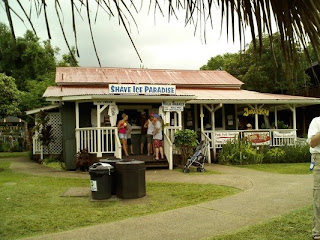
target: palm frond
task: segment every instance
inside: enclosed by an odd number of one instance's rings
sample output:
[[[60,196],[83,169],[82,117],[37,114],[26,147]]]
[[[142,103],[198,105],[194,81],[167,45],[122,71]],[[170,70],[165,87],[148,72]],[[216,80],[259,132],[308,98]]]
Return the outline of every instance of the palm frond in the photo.
[[[299,48],[306,50],[306,56],[309,56],[307,45],[311,45],[318,59],[320,50],[320,0],[213,0],[152,0],[144,2],[141,0],[141,4],[149,4],[149,9],[154,8],[154,13],[158,9],[162,15],[165,11],[162,9],[167,8],[169,20],[171,15],[177,17],[177,11],[184,12],[184,16],[185,25],[192,23],[196,31],[201,32],[205,38],[208,22],[212,24],[213,14],[217,13],[213,10],[215,6],[220,7],[221,23],[221,28],[226,28],[227,35],[231,32],[232,40],[235,41],[235,36],[239,37],[241,46],[245,45],[245,31],[249,27],[254,48],[260,50],[263,43],[262,38],[264,33],[268,34],[271,44],[275,30],[271,27],[275,25],[280,35],[281,47],[285,60],[290,62],[294,57],[295,51]],[[95,0],[98,9],[101,8],[107,13],[108,17],[114,17],[113,11],[117,13],[120,23],[124,28],[140,60],[142,61],[133,40],[129,30],[131,21],[136,24],[134,15],[139,11],[136,5],[138,1],[128,0]],[[51,38],[50,30],[51,20],[47,16],[46,0],[29,0],[30,4],[30,12],[28,20],[33,29],[31,17],[31,8],[34,7],[39,18],[42,10],[44,14],[44,19],[48,34],[48,38]],[[70,0],[72,8],[73,29],[76,47],[77,45],[75,14],[81,14],[76,5],[78,4],[86,10],[89,17],[89,1],[77,0]],[[7,16],[13,38],[15,39],[14,24],[12,20],[11,11],[13,12],[8,0],[2,0],[5,6]],[[90,29],[92,42],[98,59],[97,51],[92,33],[92,25],[88,16],[88,24]],[[20,7],[26,16],[26,6],[19,2]],[[226,21],[224,26],[222,21]]]

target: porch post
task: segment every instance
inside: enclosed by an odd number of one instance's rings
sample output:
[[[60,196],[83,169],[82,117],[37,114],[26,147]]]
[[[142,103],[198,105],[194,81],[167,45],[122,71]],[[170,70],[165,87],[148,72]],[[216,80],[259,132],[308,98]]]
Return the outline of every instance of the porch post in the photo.
[[[178,124],[179,130],[182,130],[182,113],[180,110],[178,113],[177,111],[178,119]]]
[[[294,104],[292,109],[293,117],[293,128],[295,131],[295,140],[294,144],[296,144],[297,136],[297,130],[296,115],[296,105]]]
[[[215,111],[213,103],[211,107],[214,110],[211,113],[211,121],[212,131],[211,129],[212,133],[211,131],[212,138],[211,136],[211,141],[213,152],[214,159],[216,159],[216,154],[215,139]],[[211,163],[211,158],[210,161],[209,163]]]
[[[277,124],[278,120],[277,112],[277,108],[275,105],[274,109],[275,113],[275,127],[277,130],[278,126],[278,122]]]
[[[255,129],[258,130],[259,129],[259,125],[258,127],[259,123],[258,118],[258,114],[255,114]],[[255,104],[255,108],[257,109],[257,104]]]
[[[76,132],[75,130],[76,136],[76,152],[79,152],[81,150],[80,147],[80,139],[79,124],[79,102],[76,102],[75,105],[75,111],[76,127]]]
[[[200,120],[201,126],[201,130],[200,128],[201,132],[201,140],[203,140],[203,138],[202,134],[204,130],[203,123],[203,116],[204,118],[203,111],[203,104],[200,104],[200,118],[201,122]]]
[[[101,125],[101,121],[100,106],[101,105],[97,104],[97,129],[98,127],[97,132],[97,157],[102,157],[101,146],[101,128],[100,130]]]
[[[238,104],[235,104],[235,117],[236,125],[236,129],[237,131],[239,127],[238,118],[237,105]]]

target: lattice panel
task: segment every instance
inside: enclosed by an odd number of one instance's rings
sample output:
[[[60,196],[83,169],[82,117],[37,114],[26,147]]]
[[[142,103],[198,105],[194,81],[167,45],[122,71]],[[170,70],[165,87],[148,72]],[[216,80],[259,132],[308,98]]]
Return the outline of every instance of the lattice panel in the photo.
[[[50,153],[53,154],[60,154],[62,151],[62,127],[61,116],[60,112],[58,113],[48,113],[49,117],[49,121],[48,124],[52,126],[53,131],[52,131],[54,139],[54,143],[53,141],[50,145]],[[48,152],[47,148],[45,146],[44,150],[44,154],[47,154]]]

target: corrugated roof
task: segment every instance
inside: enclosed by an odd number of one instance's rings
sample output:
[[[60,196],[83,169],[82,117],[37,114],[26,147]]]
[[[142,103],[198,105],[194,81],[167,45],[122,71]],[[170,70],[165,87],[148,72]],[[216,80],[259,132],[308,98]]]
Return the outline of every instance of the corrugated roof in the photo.
[[[225,86],[230,87],[240,88],[243,83],[225,71],[214,71],[184,70],[166,70],[144,69],[114,68],[99,68],[77,67],[58,67],[56,70],[56,83],[59,85],[106,85],[111,83],[146,84],[170,84],[186,86],[191,85],[192,87],[196,86],[217,87],[221,87]]]
[[[308,101],[309,102],[320,102],[320,99],[316,98],[297,96],[286,95],[265,93],[261,93],[252,91],[237,89],[212,89],[196,88],[192,89],[188,88],[176,88],[176,96],[195,96],[195,99],[192,101],[199,101],[204,100],[222,102],[230,102],[237,103],[237,101],[246,100],[249,102],[252,101],[273,101],[271,102],[280,101],[288,101],[286,102],[294,101],[298,104],[301,100],[301,103]],[[52,86],[47,88],[46,92],[44,93],[44,97],[62,97],[94,95],[105,95],[106,99],[108,99],[109,91],[108,87],[88,87],[66,86]],[[161,96],[159,96],[159,101],[161,101]],[[140,97],[144,97],[143,95]]]

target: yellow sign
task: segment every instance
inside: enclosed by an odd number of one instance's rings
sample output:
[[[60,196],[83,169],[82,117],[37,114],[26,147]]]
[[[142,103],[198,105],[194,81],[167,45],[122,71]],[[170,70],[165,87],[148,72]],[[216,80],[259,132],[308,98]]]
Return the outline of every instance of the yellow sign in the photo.
[[[257,109],[257,108],[252,109],[244,108],[244,112],[243,116],[256,115],[254,114],[269,116],[269,110],[261,108]]]

